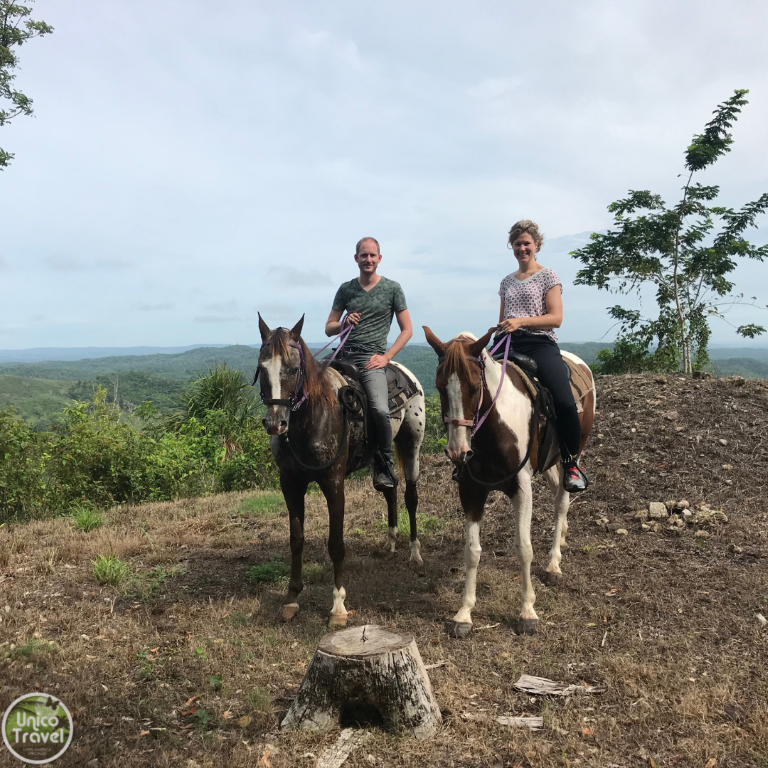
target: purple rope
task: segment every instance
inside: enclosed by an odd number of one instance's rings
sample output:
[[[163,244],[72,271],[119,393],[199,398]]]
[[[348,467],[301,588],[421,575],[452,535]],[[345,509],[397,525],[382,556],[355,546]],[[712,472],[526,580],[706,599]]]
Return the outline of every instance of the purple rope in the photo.
[[[494,346],[489,354],[492,354],[505,340],[506,343],[499,385],[495,396],[488,409],[483,416],[478,419],[480,407],[482,403],[482,389],[477,413],[475,419],[476,423],[472,429],[471,436],[477,432],[489,415],[499,396],[506,376],[506,366],[509,354],[511,338],[511,334],[506,334],[506,339],[503,338]],[[481,371],[483,382],[483,390],[485,387],[485,372],[483,364]]]

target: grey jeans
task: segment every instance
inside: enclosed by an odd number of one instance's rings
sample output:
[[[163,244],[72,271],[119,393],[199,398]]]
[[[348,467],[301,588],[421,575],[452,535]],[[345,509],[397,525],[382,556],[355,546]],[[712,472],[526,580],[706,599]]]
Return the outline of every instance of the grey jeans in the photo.
[[[375,432],[375,437],[379,452],[387,462],[392,462],[392,431],[388,405],[388,390],[385,369],[364,370],[372,355],[371,353],[361,353],[351,352],[343,355],[344,359],[352,363],[358,368],[360,381],[364,388],[368,399],[368,406]]]

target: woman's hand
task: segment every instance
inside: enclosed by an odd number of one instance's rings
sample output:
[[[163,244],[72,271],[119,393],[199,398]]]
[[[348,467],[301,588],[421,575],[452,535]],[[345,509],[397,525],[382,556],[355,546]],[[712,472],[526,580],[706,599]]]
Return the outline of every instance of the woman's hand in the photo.
[[[524,321],[528,318],[508,318],[498,323],[501,330],[507,333],[512,333],[517,330],[521,328],[525,324]]]
[[[373,370],[383,368],[390,362],[388,357],[385,355],[376,355],[372,355],[369,361],[365,366],[365,370]]]
[[[344,326],[347,326],[349,324],[356,326],[359,324],[361,318],[361,314],[356,312],[348,314],[344,322]]]

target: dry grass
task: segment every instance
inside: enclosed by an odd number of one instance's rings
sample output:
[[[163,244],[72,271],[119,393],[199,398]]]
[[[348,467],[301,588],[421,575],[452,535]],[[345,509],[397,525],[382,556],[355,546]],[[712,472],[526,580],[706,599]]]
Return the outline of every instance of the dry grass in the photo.
[[[420,511],[437,522],[422,536],[425,565],[419,572],[408,567],[406,540],[393,559],[382,554],[384,503],[365,480],[347,484],[347,586],[351,622],[394,625],[415,635],[426,663],[449,661],[430,675],[445,719],[441,734],[423,744],[379,732],[347,761],[349,766],[642,766],[739,766],[768,767],[768,635],[753,615],[768,612],[766,476],[766,386],[757,382],[664,380],[643,376],[601,379],[596,438],[586,458],[594,486],[574,504],[562,585],[552,589],[536,581],[540,635],[520,638],[511,630],[520,606],[510,507],[497,493],[491,498],[484,527],[475,626],[501,623],[459,642],[445,636],[441,622],[458,608],[463,579],[463,525],[454,485],[443,460],[424,460]],[[111,510],[102,527],[85,534],[63,518],[0,529],[0,666],[3,670],[0,709],[23,692],[40,690],[58,694],[74,713],[74,744],[56,766],[201,766],[308,766],[337,736],[282,733],[277,729],[321,636],[331,604],[331,571],[325,547],[327,516],[321,496],[308,496],[306,561],[317,564],[301,598],[302,612],[290,626],[276,620],[284,586],[249,582],[251,567],[288,557],[287,515],[267,494],[233,494]],[[691,531],[646,533],[623,516],[647,501],[682,497],[724,508],[730,519],[702,542]],[[567,681],[606,684],[606,694],[560,701],[524,696],[511,686],[521,672]],[[547,496],[537,482],[533,541],[539,567],[545,564],[553,522]],[[544,714],[546,729],[535,734],[462,718],[463,714]],[[118,587],[101,586],[90,576],[94,558],[111,553],[130,564],[130,576]],[[600,514],[623,524],[630,535],[617,536],[592,522]]]

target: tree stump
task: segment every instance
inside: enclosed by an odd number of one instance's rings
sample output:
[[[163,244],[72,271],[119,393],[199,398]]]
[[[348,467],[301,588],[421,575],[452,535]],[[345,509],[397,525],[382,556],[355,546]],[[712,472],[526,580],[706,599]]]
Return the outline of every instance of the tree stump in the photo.
[[[390,730],[411,732],[415,738],[425,738],[436,732],[442,720],[440,711],[432,691],[431,684],[413,636],[408,633],[400,633],[374,625],[366,625],[329,634],[323,638],[314,656],[297,695],[281,727],[317,731],[327,730],[336,725],[375,725]]]

